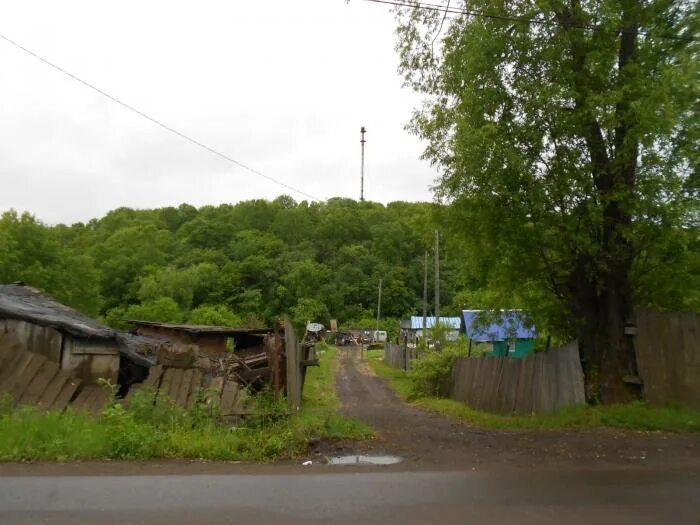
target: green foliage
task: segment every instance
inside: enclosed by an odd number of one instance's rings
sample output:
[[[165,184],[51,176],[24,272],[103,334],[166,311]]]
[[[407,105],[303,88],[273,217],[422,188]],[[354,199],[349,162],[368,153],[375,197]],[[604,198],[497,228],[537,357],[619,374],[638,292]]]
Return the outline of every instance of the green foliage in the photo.
[[[457,357],[466,357],[468,350],[463,344],[446,344],[439,350],[428,350],[420,358],[413,361],[411,369],[408,373],[408,377],[411,382],[411,390],[414,397],[432,396],[437,397],[446,397],[449,393],[449,387],[453,365]]]
[[[606,0],[590,2],[470,0],[469,10],[492,13],[498,16],[443,18],[440,12],[413,8],[399,9],[398,45],[405,82],[426,97],[425,103],[414,115],[410,129],[428,144],[424,156],[441,170],[436,194],[451,206],[440,213],[442,221],[461,241],[463,270],[472,284],[467,290],[484,291],[475,298],[484,307],[525,307],[534,314],[538,327],[560,338],[579,337],[587,381],[598,368],[603,400],[628,399],[633,393],[623,380],[631,350],[619,337],[636,304],[678,309],[698,308],[698,274],[697,242],[700,151],[700,128],[697,117],[700,67],[698,40],[667,37],[696,35],[700,17],[696,2],[685,0]],[[536,17],[542,24],[511,23]],[[472,298],[466,293],[457,298],[461,303]]]
[[[340,329],[342,330],[353,329],[366,329],[371,332],[375,332],[377,326],[376,317],[363,316],[354,320],[350,320],[342,323]],[[387,341],[396,341],[398,337],[400,329],[400,319],[392,317],[384,317],[380,319],[379,330],[387,331]]]
[[[291,319],[297,329],[303,333],[305,325],[309,322],[320,322],[328,327],[328,322],[329,316],[328,311],[325,305],[320,299],[308,298],[300,298],[296,305],[290,309]]]
[[[225,305],[201,305],[191,311],[187,321],[192,324],[238,327],[243,325],[242,319],[229,308]]]
[[[434,204],[397,202],[386,205],[335,198],[323,203],[296,202],[287,196],[274,201],[256,200],[230,205],[195,207],[187,205],[151,210],[118,209],[86,224],[46,226],[30,215],[7,210],[0,220],[0,282],[24,281],[93,316],[98,316],[114,327],[125,328],[124,319],[135,317],[169,321],[204,317],[204,321],[231,324],[233,314],[246,326],[260,326],[288,315],[300,327],[310,320],[326,323],[333,318],[342,323],[375,315],[378,280],[383,279],[383,317],[397,319],[420,309],[422,293],[422,254],[432,246]],[[449,302],[462,277],[448,268],[460,262],[447,245],[441,286],[445,303]],[[381,325],[393,338],[398,327],[392,322]]]
[[[182,322],[184,318],[183,314],[178,304],[171,297],[160,297],[160,298],[146,302],[142,304],[134,304],[127,307],[119,307],[111,309],[107,314],[104,320],[111,326],[124,329],[128,327],[128,320],[135,320],[156,321],[178,323]]]

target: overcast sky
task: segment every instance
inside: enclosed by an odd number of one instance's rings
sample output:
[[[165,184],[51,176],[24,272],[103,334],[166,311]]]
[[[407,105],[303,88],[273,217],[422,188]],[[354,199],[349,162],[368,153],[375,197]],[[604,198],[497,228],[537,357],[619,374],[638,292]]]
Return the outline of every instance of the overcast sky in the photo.
[[[136,108],[243,163],[321,199],[337,196],[359,198],[360,126],[367,126],[365,198],[386,203],[395,200],[430,200],[436,171],[419,158],[423,146],[403,129],[420,100],[402,84],[397,69],[393,15],[386,6],[356,0],[178,1],[22,1],[0,3],[0,33]],[[297,200],[305,198],[233,165],[180,139],[0,40],[0,179],[0,212],[11,208],[32,213],[48,223],[85,221],[120,206],[143,208],[191,203],[197,206],[290,194]]]

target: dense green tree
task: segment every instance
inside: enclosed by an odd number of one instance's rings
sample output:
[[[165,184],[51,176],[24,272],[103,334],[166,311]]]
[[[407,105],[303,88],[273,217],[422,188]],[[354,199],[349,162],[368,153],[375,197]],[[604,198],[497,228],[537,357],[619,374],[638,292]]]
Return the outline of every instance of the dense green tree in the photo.
[[[462,235],[473,267],[485,271],[484,282],[501,292],[501,305],[508,296],[545,311],[552,330],[579,338],[589,398],[608,402],[625,401],[640,393],[622,378],[634,371],[634,352],[623,326],[634,319],[634,306],[647,300],[660,306],[690,304],[685,283],[665,281],[662,289],[656,289],[660,264],[673,274],[687,272],[691,257],[678,257],[677,248],[684,252],[697,244],[697,229],[688,238],[682,231],[697,228],[698,127],[698,40],[697,2],[660,0],[515,0],[509,1],[473,0],[451,4],[494,16],[464,15],[444,18],[442,13],[414,8],[399,11],[399,48],[405,81],[428,99],[412,120],[412,129],[430,144],[424,155],[442,170],[437,196],[452,204],[450,221]]]
[[[210,325],[234,327],[240,326],[244,323],[240,316],[234,313],[227,305],[202,305],[191,311],[188,320],[189,323],[203,325]]]
[[[0,279],[5,282],[21,279],[92,315],[99,315],[116,327],[125,328],[130,317],[152,320],[259,326],[288,315],[301,324],[311,320],[327,324],[331,318],[346,322],[376,315],[377,285],[383,279],[383,316],[401,316],[421,311],[423,254],[427,246],[432,246],[435,225],[432,214],[433,206],[425,203],[360,203],[345,199],[332,199],[327,203],[296,202],[285,195],[271,202],[260,200],[197,209],[188,205],[151,210],[120,208],[85,224],[46,226],[30,216],[8,212],[0,222]],[[461,262],[448,253],[444,259],[442,286],[445,291],[461,285],[448,269],[448,261]]]

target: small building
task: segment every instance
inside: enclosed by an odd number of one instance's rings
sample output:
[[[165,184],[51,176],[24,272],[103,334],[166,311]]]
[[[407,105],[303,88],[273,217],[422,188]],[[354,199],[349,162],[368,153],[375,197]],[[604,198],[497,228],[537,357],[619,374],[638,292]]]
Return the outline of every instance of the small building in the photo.
[[[103,324],[49,297],[38,290],[20,283],[0,285],[0,347],[28,352],[46,357],[46,361],[58,364],[60,370],[70,370],[72,376],[87,385],[96,384],[100,378],[117,383],[120,367],[120,358],[123,354],[130,360],[144,366],[152,364],[146,357],[140,355],[120,339],[117,332]]]
[[[411,316],[410,320],[401,321],[401,337],[407,339],[408,344],[415,344],[417,340],[423,337],[423,316]],[[446,337],[448,341],[456,341],[459,337],[461,326],[461,319],[458,317],[440,317],[438,323],[447,329]],[[436,325],[436,317],[429,315],[426,319],[426,329],[431,331]]]
[[[462,310],[466,336],[473,342],[480,343],[487,343],[492,345],[492,356],[522,357],[533,352],[537,335],[535,327],[527,321],[526,315],[521,310],[503,310],[496,312],[481,310]]]
[[[165,323],[139,320],[131,320],[130,323],[135,326],[135,333],[142,336],[153,336],[185,345],[197,345],[202,352],[211,355],[224,354],[228,349],[235,348],[237,353],[247,353],[261,351],[265,351],[265,336],[271,332],[270,328],[256,329],[237,328],[217,326]]]

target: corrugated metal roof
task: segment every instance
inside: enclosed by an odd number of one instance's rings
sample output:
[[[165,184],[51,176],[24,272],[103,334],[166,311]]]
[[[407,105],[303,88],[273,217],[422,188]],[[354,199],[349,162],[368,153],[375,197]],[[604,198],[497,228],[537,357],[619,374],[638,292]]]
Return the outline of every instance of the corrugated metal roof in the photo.
[[[459,330],[461,326],[461,319],[458,317],[440,317],[439,320],[440,324],[444,326]],[[416,330],[422,330],[423,326],[423,316],[411,316],[411,329]],[[428,316],[426,319],[426,328],[432,328],[435,326],[435,316]]]
[[[527,322],[525,313],[518,310],[503,310],[499,312],[495,312],[480,310],[463,310],[462,314],[465,324],[466,335],[475,342],[482,342],[503,341],[514,337],[518,339],[533,339],[537,337],[536,328]]]

